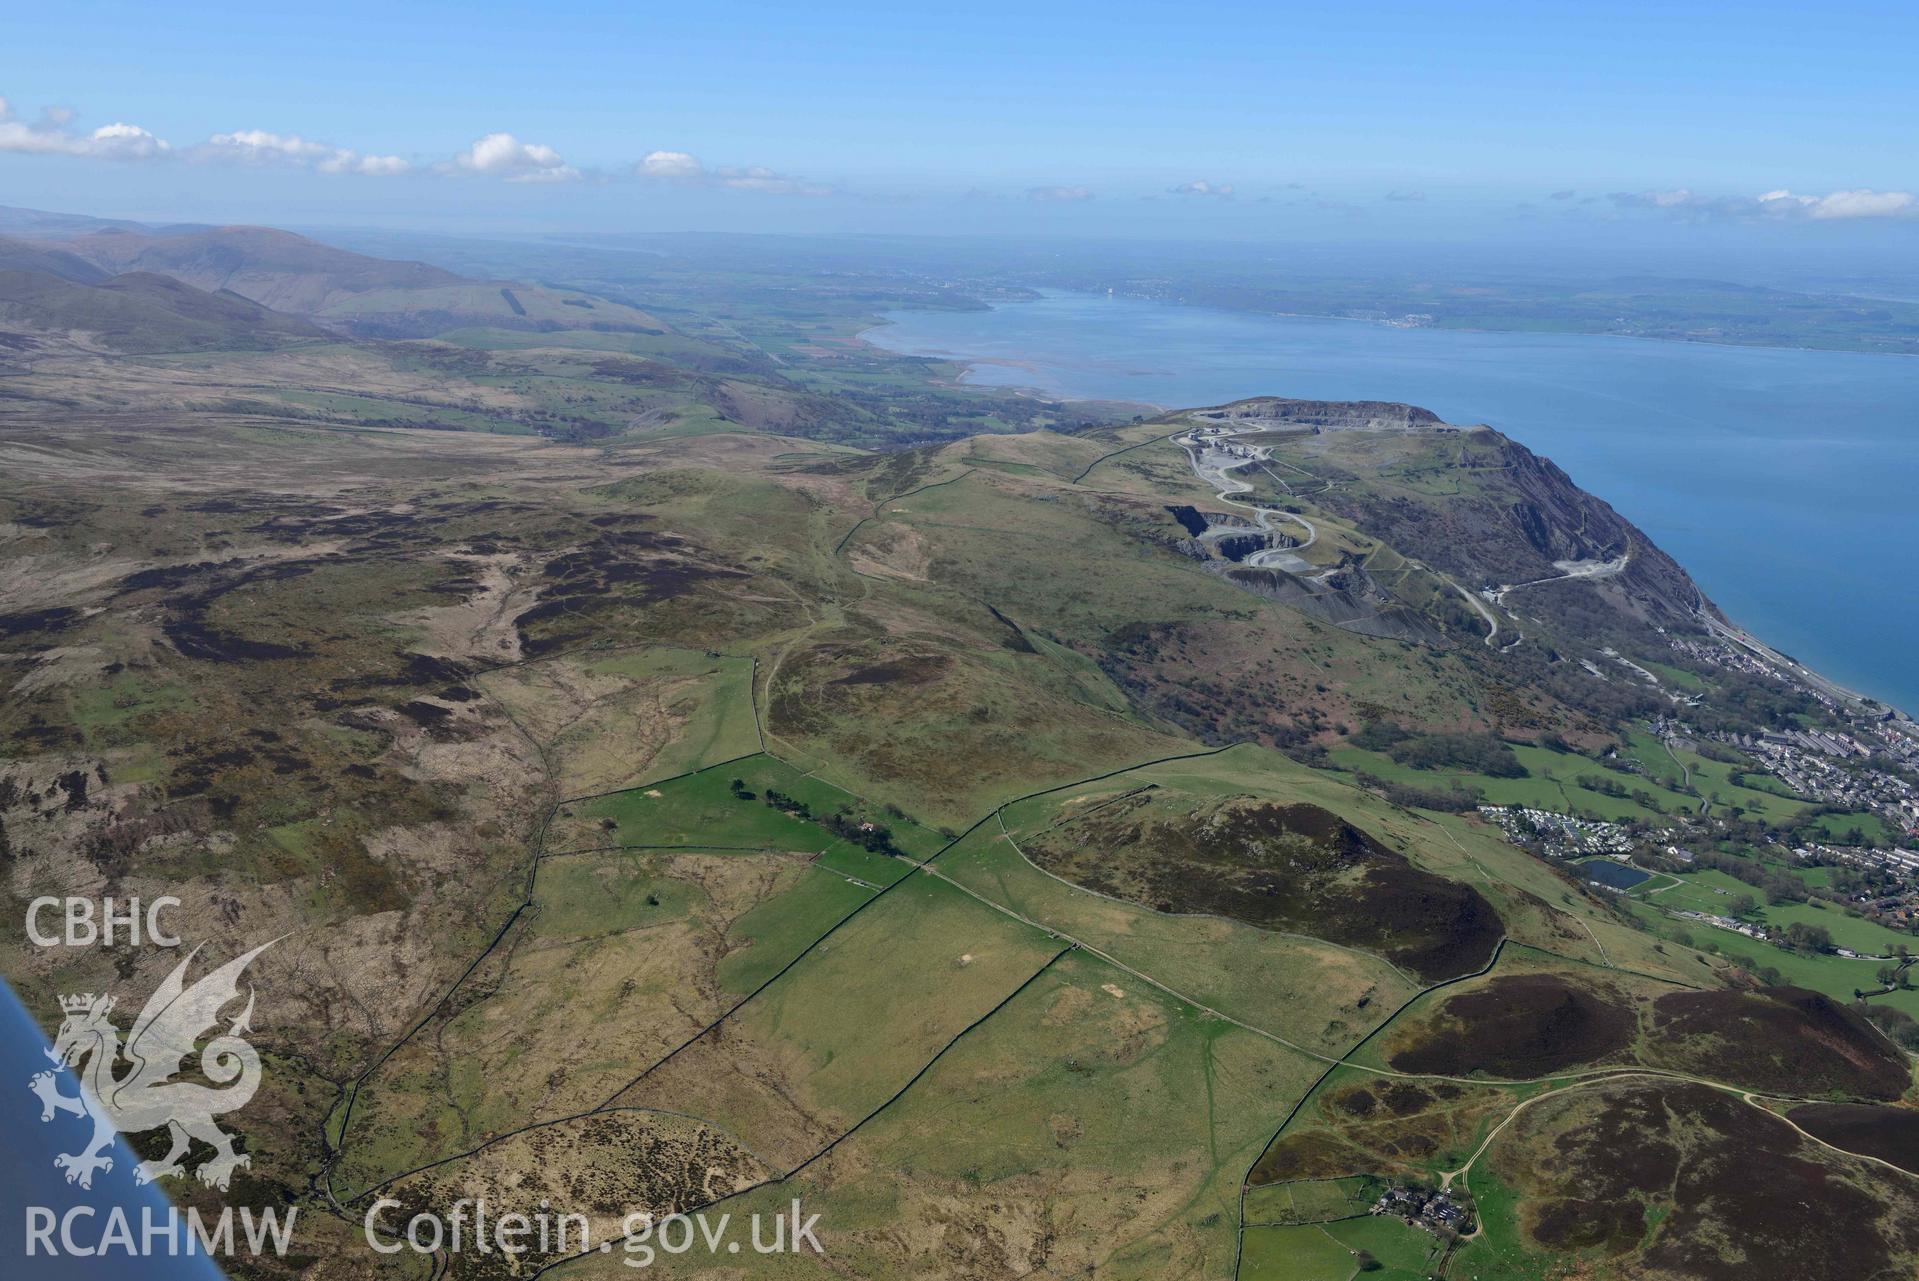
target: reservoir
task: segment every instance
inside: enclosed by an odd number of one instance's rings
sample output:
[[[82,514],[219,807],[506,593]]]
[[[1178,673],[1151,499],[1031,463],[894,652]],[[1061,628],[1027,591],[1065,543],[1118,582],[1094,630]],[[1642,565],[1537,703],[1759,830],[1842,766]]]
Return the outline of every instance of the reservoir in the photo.
[[[1578,864],[1579,873],[1585,880],[1618,890],[1631,889],[1650,879],[1650,874],[1638,868],[1608,859],[1600,858],[1583,861]]]
[[[891,351],[966,361],[969,382],[1036,389],[1055,396],[1197,407],[1254,395],[1409,401],[1458,424],[1488,423],[1563,466],[1580,486],[1611,503],[1676,558],[1733,620],[1835,680],[1919,714],[1919,665],[1910,661],[1919,625],[1919,357],[1730,346],[1579,335],[1401,328],[1368,322],[1264,315],[1051,291],[1036,299],[977,311],[901,311],[863,337]]]

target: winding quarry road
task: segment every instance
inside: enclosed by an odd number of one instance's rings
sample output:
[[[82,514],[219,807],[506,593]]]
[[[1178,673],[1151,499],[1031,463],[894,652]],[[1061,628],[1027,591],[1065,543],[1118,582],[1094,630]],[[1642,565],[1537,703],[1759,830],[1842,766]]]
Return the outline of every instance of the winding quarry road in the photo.
[[[1297,554],[1318,542],[1319,529],[1302,515],[1242,501],[1234,496],[1253,492],[1253,485],[1230,474],[1250,461],[1269,469],[1270,446],[1228,444],[1237,437],[1228,433],[1205,435],[1206,428],[1194,428],[1167,437],[1182,447],[1196,476],[1214,488],[1216,498],[1222,503],[1252,513],[1257,528],[1264,533],[1280,535],[1273,525],[1275,519],[1293,522],[1306,530],[1306,539],[1286,548],[1267,548],[1247,556],[1245,564],[1261,567],[1275,567],[1294,573],[1315,573],[1318,568]],[[1245,450],[1244,457],[1226,453],[1228,447]]]
[[[1522,588],[1574,579],[1600,579],[1616,576],[1630,565],[1631,553],[1627,551],[1616,558],[1605,561],[1555,561],[1555,566],[1565,572],[1556,575],[1515,584],[1505,585],[1489,590],[1487,594],[1493,601],[1503,604],[1506,594]]]
[[[1494,642],[1500,630],[1496,617],[1483,601],[1458,583],[1447,580],[1466,603],[1477,611],[1488,625],[1489,631],[1483,639],[1485,645],[1492,648],[1499,648]]]
[[[1251,512],[1260,531],[1274,534],[1273,519],[1292,521],[1307,530],[1307,539],[1290,547],[1264,549],[1245,558],[1248,565],[1276,568],[1304,576],[1321,577],[1331,570],[1319,568],[1298,554],[1318,542],[1319,528],[1301,514],[1242,501],[1234,495],[1249,493],[1255,487],[1231,474],[1249,462],[1255,463],[1290,493],[1292,486],[1272,471],[1271,446],[1236,444],[1239,434],[1220,428],[1195,427],[1166,437],[1184,450],[1194,473],[1202,482],[1212,486],[1220,503]],[[1495,642],[1501,631],[1497,618],[1482,600],[1453,579],[1402,553],[1410,563],[1444,581],[1482,617],[1489,629],[1482,642],[1490,648],[1502,648]],[[1281,464],[1314,480],[1324,479],[1291,463]],[[1564,577],[1596,576],[1590,572],[1574,571]],[[1227,454],[1227,447],[1245,451],[1241,454]],[[1512,644],[1518,645],[1525,638],[1521,634]],[[1501,595],[1512,587],[1498,589]]]

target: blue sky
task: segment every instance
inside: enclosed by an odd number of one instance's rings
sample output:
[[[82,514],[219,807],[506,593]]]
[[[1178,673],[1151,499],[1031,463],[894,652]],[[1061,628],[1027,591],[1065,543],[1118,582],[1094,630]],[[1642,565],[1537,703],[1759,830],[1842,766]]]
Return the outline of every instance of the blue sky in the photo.
[[[1470,236],[1502,227],[1799,226],[1815,237],[1919,230],[1918,76],[1919,6],[1886,4],[1231,3],[697,4],[334,3],[303,7],[180,2],[24,6],[9,15],[0,64],[0,203],[138,217],[481,230],[964,230],[1240,237],[1380,232]]]

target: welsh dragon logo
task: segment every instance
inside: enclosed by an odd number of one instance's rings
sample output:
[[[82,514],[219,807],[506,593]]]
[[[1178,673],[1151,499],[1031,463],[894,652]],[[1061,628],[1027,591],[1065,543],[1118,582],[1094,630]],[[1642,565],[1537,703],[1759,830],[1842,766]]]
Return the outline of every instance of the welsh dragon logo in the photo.
[[[221,1010],[238,998],[241,974],[271,941],[187,985],[186,971],[200,949],[196,947],[146,1001],[124,1044],[110,1015],[115,1004],[112,996],[87,994],[61,997],[64,1021],[47,1056],[77,1073],[82,1088],[77,1098],[61,1095],[56,1071],[35,1073],[29,1087],[41,1099],[43,1123],[61,1112],[93,1119],[92,1140],[78,1153],[55,1156],[68,1182],[90,1189],[95,1171],[112,1171],[113,1159],[104,1153],[118,1132],[133,1135],[165,1127],[170,1131],[171,1148],[162,1158],[139,1163],[134,1173],[139,1184],[186,1173],[182,1160],[195,1138],[216,1150],[196,1171],[202,1183],[225,1190],[235,1169],[249,1164],[249,1157],[234,1152],[232,1138],[214,1122],[215,1115],[243,1107],[255,1094],[262,1076],[259,1055],[241,1034],[249,1031],[254,996],[248,987],[246,1006],[222,1034],[213,1035],[200,1050],[198,1074],[213,1084],[177,1079],[203,1033],[217,1030]]]

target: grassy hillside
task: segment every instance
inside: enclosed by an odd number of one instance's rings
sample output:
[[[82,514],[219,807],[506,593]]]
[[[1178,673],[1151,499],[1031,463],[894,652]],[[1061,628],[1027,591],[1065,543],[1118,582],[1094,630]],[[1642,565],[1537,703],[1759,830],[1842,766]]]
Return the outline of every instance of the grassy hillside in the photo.
[[[88,283],[38,271],[0,270],[0,324],[30,332],[63,336],[73,332],[113,350],[131,353],[270,349],[296,339],[319,337],[323,330],[298,318],[279,314],[231,293],[209,293],[164,276],[135,271]]]
[[[325,338],[260,352],[216,336],[259,304],[139,276],[45,285],[49,300],[98,295],[125,330],[212,342],[109,355],[41,326],[0,410],[0,661],[0,819],[9,912],[39,893],[175,893],[181,933],[219,958],[279,937],[255,969],[254,1037],[269,1065],[257,1103],[232,1118],[252,1162],[236,1196],[301,1207],[296,1254],[312,1275],[373,1276],[360,1218],[377,1195],[436,1211],[481,1195],[500,1213],[580,1200],[602,1234],[630,1210],[752,1212],[806,1199],[836,1276],[1340,1277],[1383,1276],[1726,1275],[1752,1231],[1800,1277],[1909,1273],[1919,1184],[1875,1155],[1854,1112],[1806,1112],[1831,1146],[1784,1119],[1810,1108],[1911,1109],[1912,1059],[1877,1030],[1834,975],[1764,966],[1657,911],[1749,883],[1705,862],[1618,896],[1590,886],[1574,859],[1515,843],[1478,799],[1605,815],[1648,850],[1679,841],[1817,889],[1781,845],[1808,805],[1702,730],[1827,714],[1815,700],[1688,657],[1671,640],[1700,635],[1682,573],[1603,507],[1495,435],[1449,431],[1404,406],[1247,402],[1273,465],[1225,496],[1177,440],[1200,421],[1180,413],[1080,431],[998,431],[1059,417],[891,367],[742,345],[705,315],[649,333],[646,309],[567,289],[406,278],[338,293],[336,319],[505,308],[441,341]],[[156,986],[169,957],[0,948],[6,979],[43,1016],[62,992]],[[1365,1209],[1393,1185],[1455,1191],[1479,1228],[1460,1237]],[[1752,913],[1889,948],[1892,929],[1787,896]],[[1264,590],[1220,544],[1270,533],[1233,496],[1291,516]],[[1642,570],[1488,598],[1554,561],[1604,561],[1626,541]],[[622,1251],[575,1260],[553,1247],[529,1262],[562,1276],[628,1273]],[[822,1276],[812,1257],[780,1256],[766,1276]],[[691,1254],[670,1268],[735,1276],[736,1262]],[[920,443],[881,452],[846,443],[899,429]],[[454,1261],[453,1275],[497,1276],[500,1259]]]
[[[367,336],[422,337],[460,327],[497,326],[509,329],[572,329],[664,334],[664,324],[631,307],[575,292],[510,281],[471,281],[436,266],[364,256],[270,227],[226,227],[167,234],[111,227],[62,241],[12,243],[0,253],[24,261],[31,254],[42,269],[58,268],[63,275],[90,270],[98,276],[132,273],[169,278],[206,292],[234,295],[274,311],[322,320]]]

